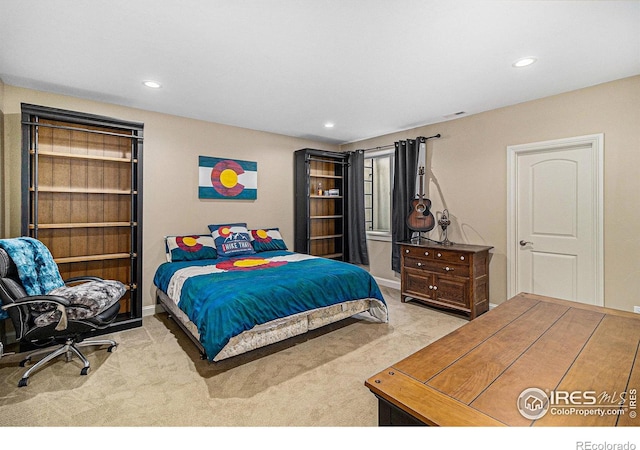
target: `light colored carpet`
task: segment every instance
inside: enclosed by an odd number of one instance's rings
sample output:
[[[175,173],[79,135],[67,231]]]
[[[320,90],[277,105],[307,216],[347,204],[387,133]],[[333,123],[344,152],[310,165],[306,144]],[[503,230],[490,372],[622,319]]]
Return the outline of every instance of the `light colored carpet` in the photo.
[[[81,365],[77,359],[67,363],[61,358],[33,374],[27,387],[18,388],[17,383],[25,369],[17,365],[24,355],[11,355],[0,360],[0,426],[306,426],[359,427],[377,425],[377,401],[364,385],[366,379],[467,322],[463,319],[413,303],[401,303],[398,290],[381,287],[390,311],[390,323],[382,324],[365,314],[287,341],[215,364],[200,360],[198,350],[165,313],[144,318],[143,327],[112,334],[119,344],[118,350],[110,354],[104,349],[87,348],[85,354],[91,363],[89,376],[80,376]]]

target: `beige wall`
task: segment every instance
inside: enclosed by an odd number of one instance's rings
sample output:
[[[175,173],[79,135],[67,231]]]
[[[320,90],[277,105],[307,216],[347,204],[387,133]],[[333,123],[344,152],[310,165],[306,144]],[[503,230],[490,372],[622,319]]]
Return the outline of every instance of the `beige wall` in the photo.
[[[506,221],[507,186],[506,147],[511,145],[599,133],[604,133],[605,213],[605,306],[628,310],[640,303],[640,239],[637,234],[640,224],[640,107],[640,75],[597,86],[449,121],[392,134],[344,146],[343,150],[387,145],[399,139],[441,134],[442,138],[428,142],[429,195],[435,212],[448,207],[452,220],[449,237],[454,241],[495,246],[491,262],[491,302],[498,305],[507,298]],[[0,113],[4,113],[4,150],[1,186],[5,189],[2,208],[4,213],[2,237],[16,236],[20,231],[20,103],[24,102],[108,116],[145,123],[144,162],[144,232],[143,253],[145,306],[152,305],[151,284],[155,269],[163,260],[162,236],[167,234],[207,232],[206,224],[224,221],[245,221],[251,226],[279,226],[287,242],[293,246],[293,150],[305,147],[337,149],[329,145],[277,135],[19,88],[0,84]],[[258,201],[206,201],[197,199],[197,155],[228,157],[257,161],[259,174]],[[369,240],[372,274],[379,278],[399,281],[390,267],[390,243]]]
[[[46,93],[5,85],[4,99],[5,127],[7,139],[5,167],[9,177],[4,184],[10,192],[6,207],[10,212],[4,237],[18,236],[20,232],[20,161],[21,155],[20,106],[21,102],[102,115],[144,123],[143,186],[143,306],[154,305],[151,283],[157,266],[164,261],[164,249],[163,236],[169,234],[192,233],[206,233],[208,224],[230,221],[245,222],[251,227],[280,227],[284,239],[293,250],[293,151],[304,147],[338,150],[335,146],[273,134],[195,120]],[[234,158],[258,162],[258,197],[257,201],[199,200],[198,193],[198,155]]]
[[[638,234],[640,221],[640,75],[597,86],[440,123],[388,135],[344,146],[343,151],[387,145],[399,139],[442,134],[441,139],[429,141],[427,145],[430,160],[427,164],[427,173],[430,177],[429,196],[433,203],[433,211],[449,210],[452,221],[449,237],[451,241],[494,246],[490,267],[490,301],[497,305],[507,298],[507,261],[506,256],[507,234],[507,146],[600,133],[604,133],[604,240],[605,306],[632,311],[634,305],[640,305],[640,238]],[[368,241],[372,257],[370,272],[375,276],[398,281],[390,267],[391,243]],[[430,233],[433,238],[439,237],[435,229]]]
[[[0,237],[4,236],[5,224],[5,204],[6,202],[4,197],[5,193],[5,167],[3,163],[4,159],[4,87],[4,83],[0,79]]]

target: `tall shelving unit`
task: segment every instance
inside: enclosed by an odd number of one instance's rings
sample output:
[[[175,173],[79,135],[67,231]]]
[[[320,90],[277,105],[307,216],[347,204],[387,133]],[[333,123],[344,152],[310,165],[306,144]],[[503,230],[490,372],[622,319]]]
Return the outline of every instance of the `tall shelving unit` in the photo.
[[[346,197],[347,155],[342,153],[311,149],[302,149],[295,152],[295,244],[294,251],[337,260],[345,260],[346,250]]]
[[[140,291],[142,267],[142,168],[143,124],[65,110],[22,104],[22,235],[39,239],[50,249],[63,279],[84,275],[119,280],[127,286],[127,292],[121,300],[120,314],[115,322],[100,334],[142,325],[142,299]]]

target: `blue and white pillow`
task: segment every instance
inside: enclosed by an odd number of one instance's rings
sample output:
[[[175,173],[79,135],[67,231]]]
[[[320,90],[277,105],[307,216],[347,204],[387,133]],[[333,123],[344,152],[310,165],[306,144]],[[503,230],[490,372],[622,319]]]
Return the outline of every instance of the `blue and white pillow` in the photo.
[[[251,242],[256,252],[260,252],[274,250],[288,250],[288,249],[279,231],[279,228],[266,228],[260,229],[250,230]]]
[[[252,254],[256,253],[251,243],[250,235],[245,223],[234,223],[230,224],[208,225],[213,238],[218,255],[223,256],[235,256]]]
[[[214,240],[211,235],[183,235],[179,236],[165,236],[166,250],[166,257],[168,262],[187,261],[206,259],[216,259],[218,255],[215,248]]]

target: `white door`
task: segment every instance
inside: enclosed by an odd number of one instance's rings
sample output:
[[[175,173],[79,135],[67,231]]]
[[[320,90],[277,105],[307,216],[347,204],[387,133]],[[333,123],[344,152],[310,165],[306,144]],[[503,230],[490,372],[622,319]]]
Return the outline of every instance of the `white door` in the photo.
[[[603,306],[602,218],[602,134],[575,138],[509,147],[510,204],[509,209],[509,263],[510,297],[522,291]]]

